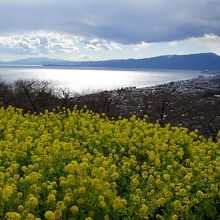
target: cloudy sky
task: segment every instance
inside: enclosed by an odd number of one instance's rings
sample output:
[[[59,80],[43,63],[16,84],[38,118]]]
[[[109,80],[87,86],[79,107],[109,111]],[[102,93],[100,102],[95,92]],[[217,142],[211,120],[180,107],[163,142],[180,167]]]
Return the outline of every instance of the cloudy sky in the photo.
[[[168,54],[184,54],[206,52],[212,52],[220,55],[220,0],[77,0],[0,0],[0,60],[9,60],[30,57],[43,57],[59,58],[73,60],[99,60],[125,58],[136,58],[149,57]]]

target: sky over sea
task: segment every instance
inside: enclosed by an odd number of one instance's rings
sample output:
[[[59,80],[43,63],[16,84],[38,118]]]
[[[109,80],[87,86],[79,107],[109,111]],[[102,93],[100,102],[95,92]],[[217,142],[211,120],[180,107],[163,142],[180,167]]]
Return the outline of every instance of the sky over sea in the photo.
[[[59,58],[71,60],[100,60],[150,57],[162,55],[183,54],[210,52],[220,55],[220,0],[107,0],[6,0],[0,1],[0,60],[9,60],[20,59],[30,57],[42,57]]]

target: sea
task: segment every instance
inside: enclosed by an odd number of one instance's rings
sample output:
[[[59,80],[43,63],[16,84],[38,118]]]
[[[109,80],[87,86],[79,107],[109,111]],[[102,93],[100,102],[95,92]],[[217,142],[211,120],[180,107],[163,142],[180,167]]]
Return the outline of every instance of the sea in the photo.
[[[57,88],[68,89],[71,91],[79,92],[88,93],[105,90],[110,90],[123,88],[128,87],[134,87],[139,88],[153,86],[162,84],[167,83],[173,81],[185,80],[195,78],[202,75],[199,70],[172,70],[150,69],[114,69],[92,68],[82,68],[60,67],[27,66],[6,66],[0,68],[0,81],[4,81],[8,83],[12,83],[18,80],[44,80],[48,81]]]

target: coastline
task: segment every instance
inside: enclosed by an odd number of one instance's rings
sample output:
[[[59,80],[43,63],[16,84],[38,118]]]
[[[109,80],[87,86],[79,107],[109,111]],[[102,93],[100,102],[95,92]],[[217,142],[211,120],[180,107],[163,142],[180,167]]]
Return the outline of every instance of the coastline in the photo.
[[[6,108],[11,105],[17,108],[22,108],[24,112],[37,113],[44,112],[45,110],[52,111],[58,107],[63,107],[72,109],[77,105],[78,109],[82,109],[85,106],[92,111],[100,114],[105,113],[109,118],[116,119],[119,117],[130,118],[133,114],[142,119],[146,114],[149,122],[158,122],[163,126],[169,123],[173,126],[180,126],[188,128],[191,131],[196,129],[206,137],[217,138],[217,134],[220,129],[220,75],[214,76],[200,76],[193,79],[177,81],[155,86],[140,88],[130,87],[107,91],[102,91],[94,93],[73,93],[64,87],[57,91],[48,81],[30,80],[23,80],[17,81],[13,84],[8,84],[4,82],[0,82],[0,106]]]

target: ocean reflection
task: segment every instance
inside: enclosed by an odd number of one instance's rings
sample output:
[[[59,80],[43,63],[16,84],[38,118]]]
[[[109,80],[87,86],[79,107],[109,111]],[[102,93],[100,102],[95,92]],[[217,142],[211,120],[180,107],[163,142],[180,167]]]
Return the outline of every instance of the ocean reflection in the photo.
[[[123,70],[101,69],[82,69],[60,68],[27,67],[23,68],[19,67],[0,67],[0,75],[1,79],[7,82],[13,82],[17,80],[24,79],[32,79],[47,80],[54,84],[56,87],[69,88],[70,90],[80,92],[80,91],[97,90],[108,90],[120,88],[125,87],[143,87],[156,85],[166,83],[172,81],[190,79],[196,77],[201,74],[197,71],[187,70]]]

